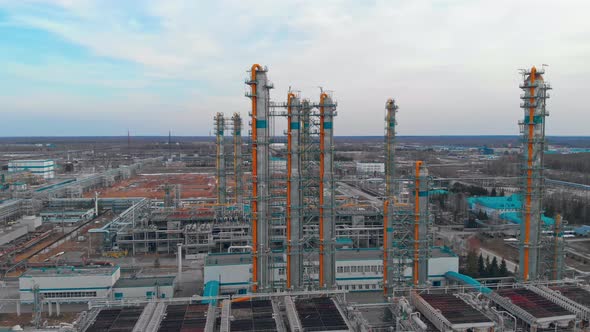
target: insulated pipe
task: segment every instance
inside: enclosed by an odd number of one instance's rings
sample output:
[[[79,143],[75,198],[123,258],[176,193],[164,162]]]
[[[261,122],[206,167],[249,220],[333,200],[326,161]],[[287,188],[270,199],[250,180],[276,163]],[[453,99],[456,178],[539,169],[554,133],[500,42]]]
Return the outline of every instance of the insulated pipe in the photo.
[[[389,198],[385,198],[383,205],[383,291],[386,296],[388,292],[388,272],[387,268],[388,256],[388,234],[387,230],[388,220],[388,216]],[[400,259],[402,258],[397,258]]]
[[[257,74],[257,70],[262,70],[262,66],[258,64],[254,64],[251,68],[251,81],[252,119],[251,123],[252,139],[252,197],[251,201],[252,207],[252,241],[253,245],[252,258],[252,283],[253,281],[252,289],[255,293],[257,291],[258,285],[257,286],[258,278],[258,233],[257,198],[257,130],[257,123],[256,119],[257,115],[257,98],[256,94],[257,90],[256,78]]]
[[[288,141],[287,146],[287,188],[286,227],[287,251],[287,272],[286,270],[287,278],[286,283],[287,289],[291,289],[291,250],[292,246],[291,237],[291,229],[292,225],[291,214],[291,192],[292,170],[292,133],[291,129],[292,107],[292,99],[296,96],[292,93],[288,93],[287,111],[288,115],[288,126],[287,137]]]
[[[554,232],[554,251],[553,274],[553,280],[559,280],[561,276],[559,272],[560,266],[559,262],[560,258],[559,248],[560,244],[560,237],[562,236],[561,231],[562,227],[561,225],[562,219],[561,215],[558,214],[555,219]]]
[[[535,102],[535,89],[534,85],[536,77],[536,67],[533,66],[531,70],[530,79],[530,84],[531,86],[529,92],[531,97],[529,101],[531,105],[529,109],[528,132],[527,170],[526,200],[525,211],[525,228],[524,251],[523,281],[528,282],[530,270],[529,272],[530,240],[531,216],[532,183],[533,163],[533,148],[534,126]]]
[[[423,162],[421,161],[416,161],[415,166],[415,194],[414,211],[415,215],[414,226],[414,251],[413,274],[413,281],[414,285],[418,285],[419,281],[419,253],[420,245],[419,247],[420,235],[419,231],[420,219],[420,200],[419,196],[420,188],[420,169]]]
[[[325,240],[324,235],[324,178],[325,156],[325,137],[324,122],[325,108],[324,104],[325,100],[329,96],[325,93],[321,93],[320,98],[320,158],[319,181],[319,279],[320,287],[324,287],[326,284],[324,272],[324,244]]]

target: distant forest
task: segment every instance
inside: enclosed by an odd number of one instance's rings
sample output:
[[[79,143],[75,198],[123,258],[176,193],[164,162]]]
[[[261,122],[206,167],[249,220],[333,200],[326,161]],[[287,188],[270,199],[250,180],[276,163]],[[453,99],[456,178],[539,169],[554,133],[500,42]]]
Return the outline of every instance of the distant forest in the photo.
[[[429,145],[481,146],[495,147],[518,146],[520,138],[515,135],[488,135],[484,136],[472,135],[458,136],[397,136],[398,143],[411,143]],[[90,136],[68,137],[0,137],[0,143],[6,144],[57,143],[127,143],[127,135],[123,136]],[[590,147],[590,136],[547,136],[549,144],[559,145],[569,147]],[[362,143],[383,142],[384,136],[335,136],[336,143]],[[214,142],[214,136],[177,136],[172,133],[171,140],[174,142]],[[137,136],[131,135],[131,140],[135,142],[163,142],[168,141],[168,135],[156,136]]]

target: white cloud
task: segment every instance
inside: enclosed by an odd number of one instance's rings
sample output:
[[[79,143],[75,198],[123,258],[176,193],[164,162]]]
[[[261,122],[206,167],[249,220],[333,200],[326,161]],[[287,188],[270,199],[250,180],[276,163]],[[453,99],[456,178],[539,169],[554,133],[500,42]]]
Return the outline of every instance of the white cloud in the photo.
[[[556,89],[551,105],[555,106],[548,128],[550,134],[587,134],[586,126],[574,120],[584,114],[583,103],[577,102],[580,91],[575,84],[590,73],[583,67],[590,56],[590,22],[584,16],[590,9],[588,1],[374,1],[369,3],[350,1],[262,1],[252,2],[227,0],[218,2],[166,0],[120,2],[116,1],[52,1],[0,2],[7,9],[12,23],[47,30],[100,56],[132,62],[142,66],[149,80],[176,79],[205,82],[209,87],[207,92],[196,87],[184,108],[193,110],[192,121],[210,117],[217,111],[233,112],[239,109],[245,117],[249,103],[243,96],[245,71],[254,61],[268,65],[277,89],[272,96],[283,100],[288,86],[296,87],[312,98],[319,96],[318,84],[334,91],[339,102],[339,116],[336,134],[382,134],[382,111],[385,100],[392,95],[401,104],[399,134],[516,134],[516,120],[522,116],[518,106],[518,67],[550,63],[549,77]],[[138,101],[124,100],[110,106],[131,113]],[[188,128],[186,134],[195,134],[195,128]]]

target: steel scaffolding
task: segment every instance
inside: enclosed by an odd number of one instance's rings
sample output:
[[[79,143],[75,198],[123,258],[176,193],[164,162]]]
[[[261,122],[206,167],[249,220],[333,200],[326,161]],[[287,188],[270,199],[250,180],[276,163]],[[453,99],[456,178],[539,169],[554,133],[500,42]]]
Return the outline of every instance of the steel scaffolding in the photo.
[[[226,180],[225,154],[224,151],[225,143],[224,136],[225,124],[224,113],[217,113],[215,117],[214,117],[216,141],[216,177],[217,183],[216,187],[217,191],[217,204],[221,206],[222,205],[226,204],[226,195],[227,191]]]
[[[241,205],[243,196],[243,172],[242,149],[242,119],[239,113],[234,113],[232,117],[233,129],[232,133],[233,135],[233,152],[234,156],[233,160],[234,180],[234,202]]]
[[[385,124],[385,182],[386,186],[383,210],[384,219],[383,224],[383,289],[385,295],[389,294],[389,287],[394,287],[394,279],[403,281],[404,275],[399,276],[399,271],[393,267],[393,262],[394,254],[392,250],[395,242],[396,246],[398,242],[394,237],[394,222],[395,200],[396,191],[394,183],[395,169],[395,137],[396,115],[398,107],[395,103],[393,98],[387,100],[385,107],[386,109]],[[402,261],[401,257],[397,256],[397,262]],[[395,234],[400,234],[400,231]]]
[[[522,208],[523,220],[521,224],[520,247],[520,277],[523,281],[536,280],[543,274],[543,266],[540,247],[541,247],[542,213],[542,201],[544,189],[543,158],[545,143],[545,118],[548,114],[546,110],[546,99],[550,97],[547,92],[551,87],[543,78],[544,70],[537,70],[534,66],[529,70],[522,70],[523,82],[519,87],[525,92],[519,97],[524,101],[519,105],[524,111],[524,120],[519,122],[523,145],[523,171],[521,187],[524,199],[524,203]]]
[[[269,139],[268,124],[270,100],[269,91],[273,86],[267,79],[267,69],[255,63],[250,70],[250,77],[245,83],[251,86],[251,91],[246,93],[246,96],[251,98],[252,104],[251,118],[252,154],[252,192],[251,196],[252,254],[253,265],[252,274],[252,291],[256,291],[269,289],[272,285],[270,279],[269,252],[270,254],[269,217],[270,217],[268,172],[269,168]]]
[[[415,163],[414,198],[414,249],[413,272],[413,282],[414,286],[425,285],[428,279],[428,260],[430,256],[430,251],[432,244],[431,235],[430,231],[432,227],[429,212],[429,202],[428,198],[429,190],[429,184],[428,171],[421,160]]]

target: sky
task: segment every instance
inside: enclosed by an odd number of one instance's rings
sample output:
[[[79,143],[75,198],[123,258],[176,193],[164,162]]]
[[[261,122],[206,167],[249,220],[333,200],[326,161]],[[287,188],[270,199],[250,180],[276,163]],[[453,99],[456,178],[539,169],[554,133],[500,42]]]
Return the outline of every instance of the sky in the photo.
[[[517,121],[525,116],[520,108],[519,69],[548,64],[545,77],[554,86],[548,106],[547,134],[552,135],[589,135],[588,122],[587,82],[590,74],[590,1],[440,0],[383,0],[351,1],[261,0],[256,1],[228,0],[208,1],[152,0],[0,0],[0,136],[33,136],[126,135],[128,128],[132,135],[167,135],[169,129],[176,135],[199,136],[210,134],[215,112],[223,112],[229,117],[236,111],[247,117],[251,101],[245,97],[247,71],[254,62],[267,66],[274,86],[270,97],[275,101],[285,101],[289,86],[311,100],[319,100],[320,87],[333,92],[339,107],[334,126],[335,135],[382,135],[384,131],[384,106],[387,98],[394,98],[399,106],[398,135],[518,135]]]

